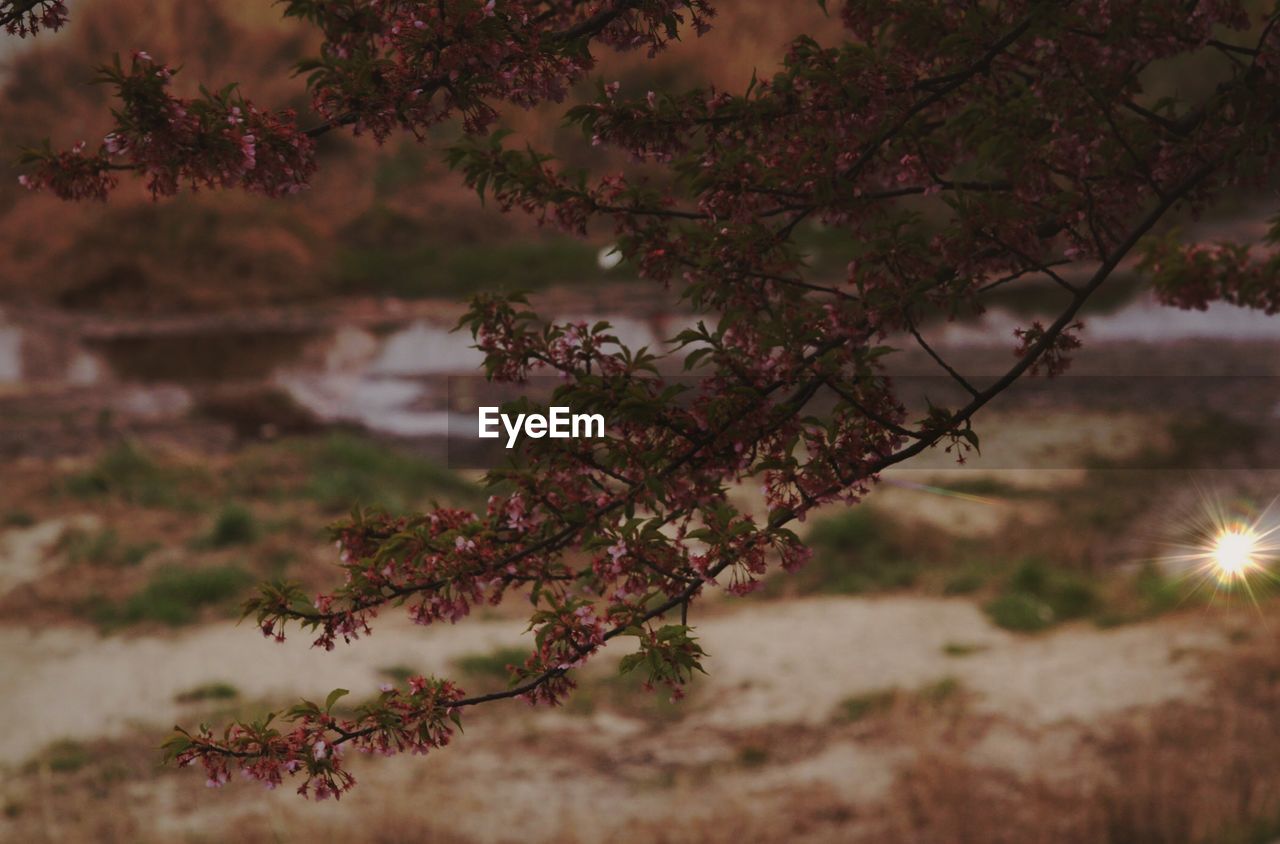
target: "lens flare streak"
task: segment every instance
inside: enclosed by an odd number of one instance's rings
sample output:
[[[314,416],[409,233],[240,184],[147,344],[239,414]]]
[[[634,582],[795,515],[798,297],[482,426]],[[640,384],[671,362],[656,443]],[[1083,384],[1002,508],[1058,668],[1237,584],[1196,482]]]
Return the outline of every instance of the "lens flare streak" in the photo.
[[[1216,498],[1204,496],[1204,505],[1198,518],[1193,518],[1188,526],[1189,540],[1178,543],[1162,558],[1167,567],[1177,569],[1186,579],[1198,581],[1193,592],[1211,583],[1215,595],[1242,589],[1257,606],[1255,587],[1265,581],[1280,582],[1274,569],[1280,560],[1280,513],[1275,512],[1275,499],[1258,515],[1250,517],[1233,513]]]

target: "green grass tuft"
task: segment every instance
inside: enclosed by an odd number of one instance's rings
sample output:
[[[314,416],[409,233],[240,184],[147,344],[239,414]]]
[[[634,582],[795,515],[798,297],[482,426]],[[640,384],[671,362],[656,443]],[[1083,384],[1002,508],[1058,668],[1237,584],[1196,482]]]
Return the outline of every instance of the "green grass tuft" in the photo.
[[[67,774],[76,773],[93,762],[93,756],[88,747],[78,741],[70,739],[61,739],[50,743],[38,757],[39,763],[46,764],[52,773]],[[29,764],[29,768],[35,765]]]
[[[454,660],[454,664],[459,672],[476,678],[507,681],[510,675],[509,665],[522,665],[531,652],[526,647],[501,647],[491,652],[464,655]]]
[[[209,532],[197,541],[198,547],[216,550],[234,546],[251,544],[257,540],[261,534],[261,527],[250,508],[238,503],[229,503],[219,512]]]
[[[125,442],[101,455],[89,470],[72,475],[64,480],[64,490],[75,497],[88,500],[103,498],[111,498],[130,504],[151,508],[165,507],[186,510],[197,509],[198,503],[186,487],[200,478],[200,473],[194,470],[164,466],[156,462],[150,455],[131,443]]]
[[[236,699],[239,695],[239,690],[234,686],[225,682],[210,682],[196,687],[175,696],[175,701],[181,703],[188,703],[208,701],[222,701]]]
[[[253,576],[236,565],[190,570],[170,568],[158,570],[144,588],[121,603],[99,603],[92,609],[92,616],[101,626],[112,628],[147,622],[162,623],[171,626],[181,626],[195,621],[200,611],[206,607],[227,606],[254,581]]]
[[[986,604],[985,609],[992,622],[1005,629],[1020,632],[1035,632],[1046,629],[1060,622],[1087,617],[1101,609],[1101,602],[1094,585],[1067,573],[1052,570],[1040,560],[1032,559],[1024,562],[1007,581],[1004,592]]]
[[[1052,609],[1046,602],[1034,596],[1021,593],[1010,593],[993,598],[983,608],[994,624],[1004,629],[1017,632],[1036,632],[1049,628],[1055,621]]]
[[[132,567],[141,564],[150,554],[162,546],[156,542],[122,544],[115,528],[105,528],[94,533],[75,529],[67,530],[60,539],[57,546],[71,564],[86,564],[108,567]]]
[[[33,526],[36,522],[36,518],[29,513],[23,510],[12,509],[4,512],[0,517],[0,526],[7,527],[15,527],[19,528]]]
[[[808,535],[807,542],[814,552],[813,559],[797,574],[775,579],[766,586],[767,591],[789,588],[792,582],[801,593],[858,594],[908,588],[916,582],[920,568],[914,550],[901,541],[893,525],[869,507],[860,506],[817,522]]]
[[[954,574],[946,580],[943,586],[943,593],[948,596],[967,595],[978,591],[985,585],[986,577],[980,573],[971,571]]]
[[[932,706],[940,706],[957,700],[962,693],[964,688],[962,684],[957,678],[948,676],[926,685],[917,690],[916,695],[923,703]]]
[[[380,668],[379,673],[393,682],[398,685],[404,685],[412,677],[424,675],[425,672],[415,669],[405,665],[397,664]]]
[[[347,434],[334,434],[321,440],[300,441],[299,446],[307,463],[308,477],[304,493],[329,511],[346,511],[358,506],[379,506],[390,512],[404,512],[434,496],[445,496],[467,501],[477,500],[480,494],[477,488],[451,471],[433,462],[378,443],[368,439]]]
[[[876,690],[845,698],[837,706],[837,720],[849,723],[857,722],[871,716],[885,712],[892,708],[899,696],[899,690],[892,688]]]
[[[380,205],[366,212],[338,233],[338,250],[335,265],[337,286],[345,292],[388,294],[406,298],[470,296],[480,289],[534,290],[557,284],[592,284],[614,279],[635,278],[624,265],[608,272],[598,267],[596,246],[571,237],[553,236],[529,240],[496,241],[443,230],[439,223],[429,223]]]
[[[954,642],[949,642],[943,645],[942,651],[946,656],[959,658],[968,656],[988,650],[988,646],[984,645]]]

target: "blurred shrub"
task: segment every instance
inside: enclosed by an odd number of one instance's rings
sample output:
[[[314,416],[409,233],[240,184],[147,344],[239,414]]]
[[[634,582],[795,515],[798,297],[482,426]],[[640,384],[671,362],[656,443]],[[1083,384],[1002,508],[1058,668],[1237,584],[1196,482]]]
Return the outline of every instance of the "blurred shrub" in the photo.
[[[684,698],[677,700],[666,686],[647,687],[639,672],[633,672],[625,675],[609,674],[591,682],[583,684],[578,693],[586,692],[584,706],[595,708],[597,699],[610,709],[626,717],[644,721],[654,725],[670,724],[680,721],[689,713],[700,688],[696,678],[683,687]]]
[[[196,687],[175,696],[175,701],[181,703],[189,703],[215,700],[230,700],[239,697],[239,690],[234,686],[225,682],[211,682]]]
[[[168,568],[157,571],[143,589],[121,603],[102,602],[95,607],[92,613],[96,622],[105,627],[110,628],[145,622],[157,622],[176,627],[196,621],[200,609],[228,604],[255,580],[250,573],[237,566],[221,566],[191,570]]]
[[[163,466],[132,443],[125,442],[103,453],[89,470],[72,475],[64,480],[64,489],[73,496],[84,499],[109,498],[144,507],[174,507],[188,510],[197,504],[184,487],[199,478],[201,473],[194,469]]]
[[[412,676],[421,676],[427,673],[403,664],[397,664],[389,666],[385,666],[379,669],[379,674],[399,685],[404,685]]]
[[[807,542],[814,552],[813,559],[794,576],[775,578],[768,586],[774,591],[791,583],[803,593],[855,594],[906,588],[915,583],[919,570],[917,555],[921,552],[902,541],[889,521],[864,505],[818,521],[808,535]]]
[[[1154,564],[1146,563],[1134,578],[1132,586],[1142,602],[1145,615],[1149,617],[1171,611],[1176,608],[1188,598],[1186,591],[1176,579],[1166,577]]]
[[[1048,628],[1054,621],[1052,609],[1043,601],[1034,596],[1018,593],[1012,593],[999,596],[987,603],[984,608],[993,623],[1002,628],[1018,632],[1034,632]]]
[[[1044,629],[1058,622],[1086,617],[1100,608],[1101,603],[1094,587],[1082,579],[1064,572],[1051,570],[1042,560],[1031,559],[1024,562],[1007,581],[1004,592],[986,604],[985,609],[994,624],[1006,629],[1021,632],[1033,632]]]
[[[66,531],[59,541],[58,548],[72,564],[87,563],[93,565],[116,567],[130,567],[138,565],[151,553],[161,546],[156,542],[122,544],[114,527],[92,532],[75,529]]]
[[[359,505],[377,505],[393,512],[402,512],[435,495],[449,495],[465,500],[475,500],[480,496],[477,488],[449,470],[435,463],[354,435],[337,433],[321,440],[298,441],[307,465],[306,495],[329,511],[345,511]]]
[[[250,544],[257,540],[261,532],[260,526],[252,511],[241,503],[228,503],[218,514],[209,532],[196,541],[198,547],[216,550],[238,545]]]
[[[580,240],[562,236],[517,239],[480,228],[481,220],[471,224],[473,230],[461,230],[459,221],[436,221],[422,219],[379,205],[367,211],[338,233],[337,279],[339,288],[354,293],[387,294],[409,298],[467,296],[479,289],[497,288],[531,290],[555,284],[594,283],[609,277],[626,277],[625,269],[601,270],[596,259],[598,247]]]
[[[929,706],[940,706],[957,701],[964,689],[963,684],[957,678],[948,676],[923,686],[916,693],[919,700]]]
[[[968,571],[955,574],[948,578],[943,585],[943,593],[950,596],[971,594],[982,588],[986,581],[985,576],[975,571]]]
[[[849,723],[856,722],[872,715],[888,711],[898,699],[899,691],[893,687],[887,689],[875,690],[846,698],[840,701],[837,707],[837,720]]]
[[[522,665],[531,652],[526,647],[502,647],[487,653],[477,653],[464,655],[454,660],[454,666],[461,673],[483,681],[500,681],[505,685],[510,677],[509,665]]]
[[[1207,600],[1208,592],[1196,598],[1198,590],[1175,578],[1168,577],[1153,563],[1148,562],[1125,584],[1113,602],[1097,619],[1098,626],[1109,627],[1144,621],[1172,611],[1187,602]]]
[[[13,509],[5,511],[0,517],[0,526],[7,527],[29,527],[36,523],[36,518],[26,511]]]
[[[55,773],[73,773],[80,770],[93,761],[92,755],[84,744],[70,739],[61,739],[50,744],[41,755],[43,762],[48,765],[50,770]]]
[[[942,651],[946,656],[959,658],[968,656],[988,650],[988,646],[979,644],[973,644],[958,642],[948,642],[943,645]]]

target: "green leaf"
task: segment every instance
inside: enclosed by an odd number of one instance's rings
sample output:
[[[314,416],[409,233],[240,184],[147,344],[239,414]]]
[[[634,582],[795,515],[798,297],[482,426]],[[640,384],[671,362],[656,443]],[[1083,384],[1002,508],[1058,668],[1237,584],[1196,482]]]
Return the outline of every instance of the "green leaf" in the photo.
[[[326,713],[330,712],[338,700],[345,696],[350,694],[349,690],[338,688],[330,692],[325,701],[325,709]]]
[[[628,674],[644,662],[646,658],[645,652],[639,652],[626,655],[619,661],[619,674],[622,675]]]
[[[667,625],[658,630],[657,637],[658,641],[665,642],[675,639],[682,638],[687,638],[688,631],[692,629],[685,625]]]
[[[193,743],[186,731],[179,727],[175,727],[175,734],[166,739],[162,744],[163,757],[165,761],[170,761],[174,759],[183,752],[192,747]]]

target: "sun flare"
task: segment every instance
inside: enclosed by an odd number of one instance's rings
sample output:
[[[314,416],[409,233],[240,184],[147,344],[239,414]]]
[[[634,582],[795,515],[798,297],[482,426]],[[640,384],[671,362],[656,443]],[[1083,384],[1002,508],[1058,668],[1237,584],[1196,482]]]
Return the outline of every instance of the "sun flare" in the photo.
[[[1211,603],[1216,598],[1228,599],[1239,594],[1261,610],[1261,597],[1280,591],[1280,505],[1280,497],[1261,509],[1246,499],[1228,499],[1201,488],[1198,506],[1170,516],[1170,538],[1163,543],[1166,550],[1160,557],[1161,570],[1188,585],[1186,599],[1203,589],[1209,590]]]
[[[1280,509],[1275,501],[1260,510],[1240,501],[1228,502],[1209,492],[1201,491],[1199,507],[1178,519],[1175,528],[1181,539],[1166,543],[1167,552],[1160,557],[1163,570],[1190,584],[1190,594],[1207,585],[1215,597],[1241,593],[1257,604],[1261,594],[1271,592],[1280,584]]]
[[[1220,533],[1215,539],[1211,554],[1212,562],[1221,578],[1231,579],[1244,576],[1247,572],[1258,565],[1257,555],[1259,539],[1257,534],[1249,527],[1242,525],[1234,525]]]

